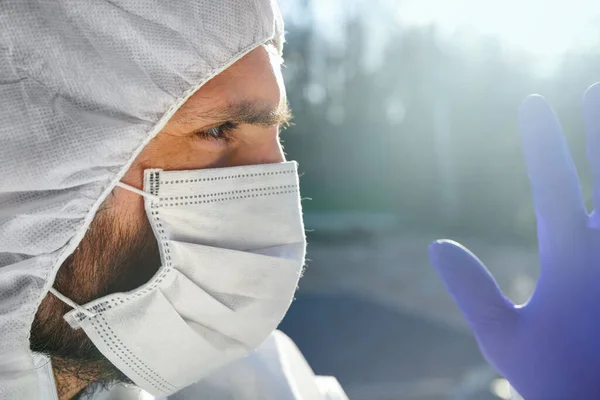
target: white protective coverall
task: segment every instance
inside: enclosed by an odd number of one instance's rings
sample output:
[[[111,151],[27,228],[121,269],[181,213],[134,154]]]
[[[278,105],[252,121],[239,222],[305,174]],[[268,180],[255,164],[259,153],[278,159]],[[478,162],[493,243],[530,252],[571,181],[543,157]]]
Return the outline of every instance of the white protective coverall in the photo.
[[[344,400],[348,399],[340,385],[334,377],[315,376],[304,358],[292,341],[281,332],[276,331],[255,351],[247,357],[219,370],[197,383],[182,390],[167,399],[172,400],[204,400],[208,399],[231,400],[284,400],[288,399],[325,400]],[[165,398],[153,396],[136,387],[127,385],[118,385],[106,390],[93,394],[92,400],[166,400]],[[57,400],[51,365],[47,357],[36,355],[35,360],[43,400]]]
[[[99,1],[60,0],[5,0],[0,3],[0,399],[57,399],[48,358],[32,354],[29,348],[29,331],[37,308],[53,283],[59,267],[78,245],[102,203],[144,147],[162,128],[179,107],[206,82],[256,47],[272,39],[281,53],[283,42],[283,23],[275,0],[121,0]],[[275,333],[255,352],[171,397],[175,399],[345,399],[345,395],[335,380],[316,378],[297,349],[284,334]],[[152,399],[135,388],[117,387],[110,392],[96,393],[96,399]]]

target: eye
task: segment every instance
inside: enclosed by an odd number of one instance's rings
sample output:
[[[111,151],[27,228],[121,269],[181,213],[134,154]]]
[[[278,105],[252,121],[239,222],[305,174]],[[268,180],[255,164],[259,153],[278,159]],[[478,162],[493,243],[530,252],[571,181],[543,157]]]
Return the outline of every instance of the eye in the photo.
[[[194,132],[194,136],[199,139],[204,140],[211,140],[228,141],[232,138],[230,137],[231,131],[235,130],[238,126],[234,123],[230,122],[226,122],[226,123],[200,131]]]

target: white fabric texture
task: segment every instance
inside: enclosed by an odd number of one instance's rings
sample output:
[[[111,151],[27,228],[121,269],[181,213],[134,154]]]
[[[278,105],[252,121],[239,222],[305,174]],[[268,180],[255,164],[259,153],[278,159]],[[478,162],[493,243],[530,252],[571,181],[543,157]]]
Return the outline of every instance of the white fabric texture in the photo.
[[[36,373],[37,378],[41,395],[41,400],[58,400],[58,396],[56,390],[56,384],[50,358],[44,355],[34,353],[33,356]]]
[[[245,356],[260,345],[278,326],[291,304],[305,261],[306,243],[302,215],[296,162],[278,163],[182,171],[145,170],[144,190],[159,199],[145,198],[145,208],[160,249],[162,265],[152,279],[133,291],[108,295],[76,308],[64,316],[72,328],[81,328],[105,357],[137,385],[154,395],[169,395],[195,382],[228,363]]]
[[[292,340],[280,331],[275,331],[258,349],[245,358],[223,368],[194,385],[188,387],[168,398],[170,400],[195,400],[199,399],[238,400],[349,400],[338,383],[336,391],[330,380],[337,382],[334,377],[325,382],[318,377],[314,373]]]
[[[106,390],[101,388],[88,399],[90,400],[348,400],[347,396],[335,378],[331,377],[315,376],[305,359],[290,338],[276,330],[262,345],[247,357],[225,366],[199,382],[169,397],[156,397],[136,387],[128,385],[118,385]],[[49,391],[41,400],[58,400],[54,391]]]
[[[283,38],[283,24],[275,0],[119,0],[97,1],[60,0],[5,0],[0,3],[0,399],[38,399],[40,386],[28,340],[34,313],[53,282],[59,266],[76,248],[100,205],[145,146],[181,105],[202,85],[251,50],[272,39],[281,52]]]

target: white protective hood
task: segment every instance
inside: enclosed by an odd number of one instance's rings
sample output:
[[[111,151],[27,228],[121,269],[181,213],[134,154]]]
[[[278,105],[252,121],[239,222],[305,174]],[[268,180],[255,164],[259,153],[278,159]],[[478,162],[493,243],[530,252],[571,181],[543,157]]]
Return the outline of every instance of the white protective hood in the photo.
[[[143,148],[162,128],[178,108],[206,82],[257,46],[273,39],[281,53],[283,41],[283,24],[275,0],[111,0],[101,1],[57,0],[2,0],[0,4],[0,399],[38,399],[38,384],[29,343],[29,331],[37,308],[53,282],[59,267],[79,244],[98,208]]]

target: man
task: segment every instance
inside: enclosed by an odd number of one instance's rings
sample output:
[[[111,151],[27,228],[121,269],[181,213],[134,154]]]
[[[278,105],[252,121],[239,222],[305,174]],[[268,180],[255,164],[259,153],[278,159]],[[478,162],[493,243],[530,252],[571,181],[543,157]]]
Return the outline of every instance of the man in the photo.
[[[283,25],[275,3],[267,0],[121,1],[102,2],[9,0],[0,3],[0,336],[0,399],[83,399],[345,399],[335,379],[316,378],[290,339],[274,331],[290,304],[303,266],[305,246],[295,163],[285,163],[277,132],[289,119],[281,73]],[[529,303],[517,307],[504,297],[487,271],[473,255],[453,242],[438,242],[431,247],[432,260],[475,333],[485,356],[527,399],[597,398],[600,390],[596,375],[600,362],[597,285],[600,243],[598,213],[587,214],[573,163],[554,113],[541,97],[532,97],[522,106],[521,125],[538,220],[542,267],[540,282]],[[588,90],[585,103],[590,159],[596,180],[594,202],[600,206],[600,117],[600,85]]]
[[[278,132],[290,119],[281,72],[284,27],[276,4],[270,0],[56,2],[16,0],[0,3],[0,293],[0,399],[152,398],[312,399],[346,398],[336,380],[316,378],[291,341],[281,333],[271,334],[289,307],[304,261],[305,242],[300,210],[295,163],[285,163]]]

